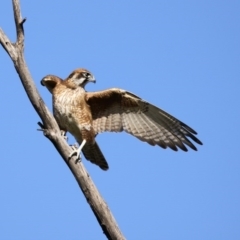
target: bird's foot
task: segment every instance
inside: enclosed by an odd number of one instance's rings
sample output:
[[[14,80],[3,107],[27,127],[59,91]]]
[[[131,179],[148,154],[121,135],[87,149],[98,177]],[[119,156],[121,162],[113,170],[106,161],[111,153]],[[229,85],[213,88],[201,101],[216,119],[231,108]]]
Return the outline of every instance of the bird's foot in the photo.
[[[76,163],[79,161],[81,161],[81,153],[80,155],[81,149],[79,149],[79,147],[75,144],[70,147],[74,150],[70,153],[69,158],[70,159],[74,156],[78,157],[76,159]]]
[[[69,160],[70,159],[75,155],[77,156],[76,162],[79,161],[81,161],[81,159],[80,155],[81,151],[84,146],[86,142],[86,140],[84,139],[80,146],[77,148],[76,144],[75,144],[71,146],[73,150],[69,156]]]
[[[76,163],[77,161],[81,161],[81,159],[80,154],[86,142],[86,140],[84,139],[79,147],[79,149],[76,145],[75,143],[73,146],[71,146],[73,150],[69,156],[69,159],[73,157],[75,155],[77,155]]]
[[[68,141],[68,138],[66,134],[67,134],[67,132],[63,130],[60,130],[61,135],[64,139],[64,140]]]

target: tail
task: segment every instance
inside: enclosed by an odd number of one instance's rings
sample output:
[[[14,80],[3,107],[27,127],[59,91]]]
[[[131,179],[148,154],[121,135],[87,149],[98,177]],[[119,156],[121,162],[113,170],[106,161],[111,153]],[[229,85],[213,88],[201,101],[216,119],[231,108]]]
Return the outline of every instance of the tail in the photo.
[[[97,143],[96,142],[93,144],[86,143],[83,148],[82,151],[86,159],[97,165],[102,169],[104,170],[108,170],[109,167],[107,162],[99,147]]]

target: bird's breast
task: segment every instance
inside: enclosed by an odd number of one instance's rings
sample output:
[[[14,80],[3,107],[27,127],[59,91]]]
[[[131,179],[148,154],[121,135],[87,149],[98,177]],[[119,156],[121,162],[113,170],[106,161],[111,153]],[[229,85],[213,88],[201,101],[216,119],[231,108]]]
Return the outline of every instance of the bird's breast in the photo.
[[[81,138],[82,133],[86,131],[92,132],[92,117],[91,112],[88,106],[85,101],[85,93],[77,89],[73,90],[64,89],[66,90],[60,92],[59,94],[55,94],[53,98],[53,105],[54,115],[57,121],[60,126],[68,131],[77,138]]]

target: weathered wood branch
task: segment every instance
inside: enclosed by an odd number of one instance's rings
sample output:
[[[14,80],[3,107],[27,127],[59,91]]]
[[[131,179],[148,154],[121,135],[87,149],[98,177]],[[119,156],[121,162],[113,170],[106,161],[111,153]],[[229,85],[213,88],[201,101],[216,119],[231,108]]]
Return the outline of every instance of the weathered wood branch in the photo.
[[[117,224],[107,205],[101,196],[86,170],[81,162],[77,161],[76,157],[69,158],[72,149],[66,142],[62,136],[59,128],[54,118],[46,106],[37,89],[33,81],[24,58],[24,30],[23,25],[26,19],[22,19],[19,0],[12,0],[15,23],[16,27],[17,37],[16,43],[12,43],[0,27],[0,43],[12,60],[24,88],[31,103],[41,119],[43,123],[39,125],[43,128],[44,134],[53,144],[71,171],[79,185],[86,199],[98,221],[104,233],[108,239],[125,239],[117,225]]]

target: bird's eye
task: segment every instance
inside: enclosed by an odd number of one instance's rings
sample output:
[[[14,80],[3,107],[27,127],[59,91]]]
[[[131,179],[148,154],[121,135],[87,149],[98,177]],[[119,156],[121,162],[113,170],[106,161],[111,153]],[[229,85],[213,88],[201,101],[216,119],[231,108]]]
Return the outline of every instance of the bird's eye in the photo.
[[[83,72],[82,75],[86,78],[88,78],[90,75],[91,74],[87,72]]]

